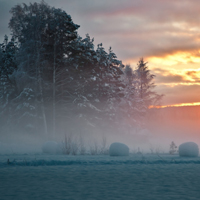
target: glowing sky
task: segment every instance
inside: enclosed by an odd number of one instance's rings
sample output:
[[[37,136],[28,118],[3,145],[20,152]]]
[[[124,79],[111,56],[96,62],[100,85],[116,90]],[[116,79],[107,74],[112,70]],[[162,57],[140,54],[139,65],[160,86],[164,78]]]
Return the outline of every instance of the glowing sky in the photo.
[[[156,90],[166,96],[163,99],[163,105],[168,105],[186,103],[200,102],[200,0],[107,0],[45,0],[49,5],[61,8],[71,15],[74,22],[80,25],[79,34],[83,37],[87,32],[95,39],[95,44],[102,43],[107,50],[111,46],[118,57],[125,64],[130,64],[134,68],[139,58],[143,57],[148,62],[148,66],[156,76],[155,82],[157,86]],[[0,39],[3,40],[3,35],[8,32],[7,26],[10,16],[8,12],[13,5],[24,2],[26,3],[31,2],[26,0],[0,0]]]

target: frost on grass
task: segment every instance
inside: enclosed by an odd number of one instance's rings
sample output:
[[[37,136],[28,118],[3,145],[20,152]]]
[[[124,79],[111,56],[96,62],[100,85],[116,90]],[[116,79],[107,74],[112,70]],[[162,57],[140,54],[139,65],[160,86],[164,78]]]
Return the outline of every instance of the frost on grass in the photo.
[[[112,143],[110,146],[109,151],[109,155],[112,156],[128,156],[129,154],[129,147],[126,145],[122,143],[119,143],[115,142],[117,143]]]
[[[181,144],[179,147],[179,155],[182,157],[197,157],[199,154],[199,148],[197,144],[193,142],[188,142]]]

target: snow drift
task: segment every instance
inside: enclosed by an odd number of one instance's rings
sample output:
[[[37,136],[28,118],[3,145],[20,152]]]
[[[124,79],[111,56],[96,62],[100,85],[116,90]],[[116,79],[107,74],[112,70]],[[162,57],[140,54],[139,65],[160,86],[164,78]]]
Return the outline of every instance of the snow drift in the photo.
[[[181,144],[179,147],[179,155],[182,157],[197,157],[199,154],[199,148],[197,144],[193,142],[188,142]]]
[[[109,151],[109,155],[112,156],[128,156],[129,154],[129,150],[128,146],[122,143],[119,143],[115,142],[117,143],[112,143],[110,146]]]

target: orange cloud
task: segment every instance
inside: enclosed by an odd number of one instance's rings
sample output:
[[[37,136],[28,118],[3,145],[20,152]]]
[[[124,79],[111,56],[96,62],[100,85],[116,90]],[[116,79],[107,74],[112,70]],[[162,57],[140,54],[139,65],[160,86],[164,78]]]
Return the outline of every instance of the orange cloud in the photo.
[[[172,70],[170,69],[166,70],[158,68],[154,68],[153,71],[156,76],[156,80],[157,84],[162,84],[171,85],[171,86],[180,84],[183,85],[200,85],[200,69],[192,70]]]
[[[149,58],[149,61],[156,64],[160,64],[164,65],[171,66],[179,64],[185,64],[196,63],[200,63],[200,58],[198,54],[199,54],[200,50],[196,50],[195,52],[185,51],[179,51],[173,54],[169,54],[165,56],[161,57],[161,56],[159,57],[153,56]]]

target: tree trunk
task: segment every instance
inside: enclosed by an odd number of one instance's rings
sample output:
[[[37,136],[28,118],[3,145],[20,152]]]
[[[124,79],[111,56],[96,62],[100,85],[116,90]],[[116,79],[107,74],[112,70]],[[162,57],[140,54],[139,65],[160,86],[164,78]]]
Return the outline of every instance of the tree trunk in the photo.
[[[48,135],[47,128],[47,124],[46,115],[44,107],[44,99],[43,94],[42,79],[40,65],[40,57],[39,46],[37,49],[38,53],[37,51],[37,60],[36,64],[38,69],[38,77],[39,87],[39,91],[41,98],[41,108],[43,121],[44,131],[46,136]]]
[[[56,113],[56,104],[55,100],[56,90],[55,92],[56,88],[56,41],[54,44],[54,56],[53,71],[53,136],[55,136],[56,127],[56,123],[55,119],[56,121],[56,115],[55,117]]]

